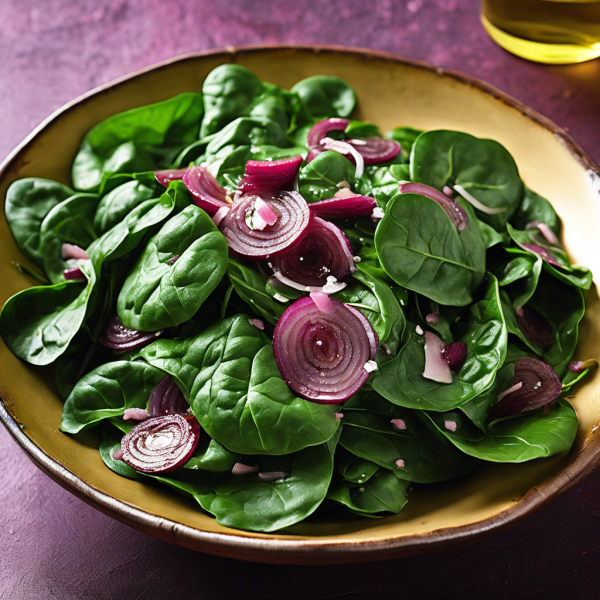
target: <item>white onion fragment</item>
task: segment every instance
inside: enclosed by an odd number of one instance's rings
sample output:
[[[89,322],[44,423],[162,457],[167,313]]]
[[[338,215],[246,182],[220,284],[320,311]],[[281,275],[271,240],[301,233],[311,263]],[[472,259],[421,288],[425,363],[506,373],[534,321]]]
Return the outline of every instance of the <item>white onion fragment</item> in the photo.
[[[392,419],[391,422],[394,428],[398,430],[406,430],[407,428],[404,420],[402,419]]]
[[[230,207],[226,206],[219,208],[212,218],[212,219],[214,223],[217,228],[222,219],[226,216],[230,209]]]
[[[342,419],[344,415],[341,413],[335,412],[334,415],[336,420]]]
[[[405,461],[402,459],[398,459],[396,462],[397,467],[400,468],[404,468],[405,466]]]
[[[79,246],[66,243],[63,243],[61,249],[61,256],[63,260],[76,259],[89,260],[89,256],[87,252]]]
[[[444,342],[436,335],[428,331],[425,334],[425,367],[422,376],[433,381],[446,384],[452,384],[452,373],[448,364],[443,357]]]
[[[266,481],[273,481],[286,478],[290,475],[286,472],[280,471],[275,471],[273,472],[263,472],[258,474],[258,477]]]
[[[233,466],[231,473],[234,475],[243,475],[252,473],[258,471],[258,465],[251,466],[245,465],[239,462]]]
[[[333,150],[345,155],[346,154],[352,155],[355,160],[356,167],[355,174],[356,179],[359,179],[364,173],[364,159],[360,152],[350,144],[327,137],[326,137],[321,140],[322,145],[325,150]]]
[[[498,401],[502,400],[503,398],[509,394],[522,388],[523,384],[522,382],[519,382],[500,394],[498,396]]]
[[[125,410],[123,416],[123,420],[134,420],[141,421],[150,418],[150,414],[147,410],[138,408],[130,408]]]
[[[454,421],[445,421],[444,425],[446,429],[452,432],[455,432],[457,428],[457,423]]]
[[[506,207],[497,208],[493,208],[489,207],[482,203],[466,190],[463,186],[456,184],[454,188],[461,196],[476,208],[482,212],[491,215],[498,214],[502,213],[506,211]]]
[[[320,292],[313,292],[309,293],[311,298],[317,307],[320,311],[326,314],[332,314],[336,312],[336,307],[327,294]]]
[[[264,327],[264,322],[259,319],[253,318],[248,320],[249,324],[259,329],[259,330],[264,331],[265,325]]]

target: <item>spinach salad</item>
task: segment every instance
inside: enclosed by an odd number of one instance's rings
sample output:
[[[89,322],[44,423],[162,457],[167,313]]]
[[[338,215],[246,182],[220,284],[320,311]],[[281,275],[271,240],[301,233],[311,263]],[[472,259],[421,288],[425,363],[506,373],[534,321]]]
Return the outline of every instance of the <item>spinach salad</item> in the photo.
[[[568,452],[577,433],[577,416],[565,396],[594,366],[594,361],[572,362],[591,272],[570,262],[559,241],[561,223],[550,202],[526,187],[510,154],[498,142],[455,131],[421,131],[403,126],[383,135],[375,124],[351,119],[357,96],[339,77],[311,76],[288,90],[261,81],[241,65],[220,65],[207,76],[201,93],[187,93],[118,114],[95,126],[83,140],[72,167],[72,186],[35,177],[15,181],[7,191],[5,214],[19,248],[36,269],[21,268],[40,282],[7,300],[0,316],[0,335],[14,354],[33,365],[54,365],[57,391],[65,402],[60,431],[70,435],[94,427],[101,435],[100,454],[107,467],[123,477],[169,486],[190,497],[224,526],[268,533],[299,522],[317,511],[374,518],[400,512],[411,487],[462,477],[487,462],[521,462]]]

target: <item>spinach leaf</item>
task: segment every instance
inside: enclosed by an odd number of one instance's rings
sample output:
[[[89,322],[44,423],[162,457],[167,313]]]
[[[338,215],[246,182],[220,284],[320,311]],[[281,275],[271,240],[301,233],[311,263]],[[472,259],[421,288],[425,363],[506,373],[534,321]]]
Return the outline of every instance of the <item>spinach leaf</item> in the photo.
[[[231,470],[240,458],[239,454],[231,452],[215,440],[211,438],[206,446],[206,444],[200,450],[197,448],[192,457],[183,466],[184,469],[203,470],[213,472],[223,472]]]
[[[410,180],[409,166],[402,164],[392,164],[390,165],[374,165],[366,166],[364,175],[358,182],[358,191],[363,195],[374,197],[380,207],[385,209],[390,200],[399,192],[399,182]]]
[[[276,122],[260,117],[240,117],[227,125],[220,131],[212,137],[206,147],[205,161],[211,163],[216,160],[223,158],[241,146],[275,146],[283,148],[289,146],[285,132]]]
[[[299,95],[305,106],[313,117],[349,117],[356,104],[356,96],[354,90],[342,79],[334,76],[318,75],[301,80],[292,87],[292,91]]]
[[[419,412],[413,411],[391,404],[372,391],[362,391],[348,401],[343,408],[344,414],[340,445],[353,454],[359,456],[393,472],[398,478],[421,483],[430,483],[458,477],[469,472],[477,465],[476,461],[457,450],[445,440],[443,436],[433,428],[428,427],[422,422]],[[399,431],[391,424],[391,419],[401,419],[407,428]],[[404,461],[404,466],[400,468],[396,462],[400,459]]]
[[[401,154],[404,162],[408,162],[413,146],[418,137],[423,133],[423,131],[408,127],[398,127],[388,132],[385,136],[399,143],[402,147]]]
[[[579,288],[562,284],[545,274],[540,279],[536,292],[528,304],[546,318],[551,327],[556,342],[544,350],[541,359],[551,365],[559,377],[563,376],[574,353],[577,344],[579,329],[579,323],[583,317],[585,310],[584,296]]]
[[[482,203],[491,208],[505,208],[504,212],[492,215],[477,210],[478,217],[499,231],[503,230],[508,220],[515,211],[523,196],[523,185],[513,158],[502,145],[492,140],[478,138],[462,132],[440,130],[426,132],[419,136],[413,145],[410,158],[411,170],[411,180],[421,182],[441,190],[446,186],[460,185]]]
[[[405,323],[404,315],[396,298],[388,286],[362,269],[358,263],[357,270],[352,276],[353,280],[346,288],[335,294],[335,298],[360,310],[369,320],[378,336],[380,344],[385,342],[390,338],[390,334],[394,331],[389,347],[392,352],[397,352],[400,339],[404,331]]]
[[[471,424],[469,420],[459,411],[452,411],[448,413],[432,413],[427,415],[440,432],[460,450],[469,455],[485,461],[519,463],[538,458],[543,458],[569,451],[574,441],[578,427],[577,416],[569,403],[561,399],[545,416],[538,410],[513,419],[502,420],[484,433]],[[456,423],[456,432],[449,431],[444,425],[449,421]]]
[[[135,208],[145,201],[154,198],[158,196],[156,187],[150,187],[139,181],[135,180],[131,180],[124,183],[115,188],[101,198],[96,211],[93,222],[93,227],[98,235],[102,235],[119,223],[129,213]]]
[[[418,194],[409,193],[396,195],[390,202],[375,234],[375,244],[382,267],[391,278],[400,285],[445,305],[464,306],[472,303],[472,293],[482,281],[485,274],[485,246],[477,223],[469,206],[460,202],[469,217],[469,225],[460,233],[441,206],[432,200]]]
[[[46,365],[52,363],[59,356],[65,352],[69,344],[82,325],[88,312],[90,301],[96,282],[96,273],[90,264],[80,266],[87,279],[85,284],[80,281],[65,281],[49,286],[32,287],[22,291],[11,297],[4,305],[0,314],[0,334],[8,347],[18,357],[34,365]]]
[[[384,516],[380,513],[399,513],[407,502],[407,489],[411,482],[405,480],[401,480],[392,473],[384,469],[379,469],[368,481],[359,485],[354,485],[347,482],[340,482],[331,486],[327,494],[327,499],[336,501],[348,507],[351,513],[361,516],[371,517]]]
[[[245,454],[286,454],[328,441],[338,429],[339,421],[335,419],[333,406],[316,404],[296,397],[281,377],[273,355],[272,347],[266,336],[249,322],[247,315],[238,315],[216,323],[197,336],[181,340],[159,340],[142,349],[140,355],[147,362],[173,376],[189,399],[193,411],[205,431],[230,451]]]
[[[150,392],[165,375],[162,371],[144,362],[116,361],[102,365],[86,375],[78,382],[65,402],[60,430],[64,432],[73,434],[93,426],[106,419],[122,416],[127,408],[146,408]]]
[[[532,343],[528,339],[523,333],[519,327],[515,310],[512,305],[508,296],[505,291],[501,291],[501,296],[502,308],[508,333],[517,336],[526,347],[530,349],[532,353],[541,357],[542,353],[542,349]]]
[[[225,273],[227,267],[228,247],[225,239],[206,212],[192,205],[170,219],[150,241],[124,283],[118,298],[117,310],[121,323],[135,330],[154,331],[178,325],[191,318],[218,284]]]
[[[515,257],[505,264],[502,269],[498,269],[497,272],[500,279],[499,285],[505,288],[511,300],[512,305],[515,309],[519,306],[524,306],[530,299],[534,293],[537,286],[542,268],[542,259],[538,255],[515,248],[506,248],[507,255]]]
[[[43,267],[43,260],[39,250],[39,235],[42,222],[52,208],[72,196],[75,192],[66,186],[54,181],[36,178],[24,178],[14,182],[8,187],[5,203],[5,215],[12,233],[20,249],[26,257],[38,267]]]
[[[586,368],[579,373],[568,370],[566,372],[562,379],[562,389],[563,393],[569,392],[572,388],[574,386],[583,380],[590,372],[592,370],[597,368],[598,364],[596,363]]]
[[[218,66],[209,73],[204,81],[202,89],[204,102],[204,116],[199,137],[204,138],[219,131],[226,125],[243,114],[245,110],[249,107],[254,99],[261,91],[263,87],[260,81],[253,73],[243,66],[235,64],[224,64]]]
[[[57,205],[50,211],[42,223],[40,230],[40,239],[39,252],[43,259],[44,269],[51,283],[58,283],[64,280],[63,272],[68,266],[61,253],[63,243],[73,244],[85,249],[97,238],[92,226],[92,222],[98,201],[98,196],[91,194],[76,194]]]
[[[350,483],[361,484],[367,481],[379,470],[379,466],[372,462],[358,457],[344,449],[342,446],[338,445],[335,456],[336,470],[343,480]]]
[[[536,220],[546,224],[553,232],[556,236],[560,236],[561,226],[561,222],[550,202],[541,196],[525,187],[525,195],[511,219],[513,226],[517,229],[524,230],[529,223]]]
[[[453,384],[438,383],[422,377],[425,362],[424,337],[414,333],[414,326],[408,325],[409,338],[396,357],[389,361],[380,351],[376,359],[380,368],[371,376],[371,384],[374,390],[392,403],[409,408],[437,411],[446,411],[459,406],[477,396],[491,385],[498,370],[504,362],[507,344],[507,331],[501,306],[497,281],[492,275],[488,275],[487,289],[483,298],[470,307],[467,319],[454,327],[455,338],[467,344],[467,357],[459,372],[453,375]]]
[[[202,96],[197,93],[183,93],[164,101],[132,109],[110,117],[92,128],[85,137],[73,164],[72,178],[75,188],[84,191],[97,191],[106,173],[129,173],[155,170],[156,167],[166,167],[171,164],[178,152],[197,138],[203,109]]]
[[[560,247],[549,245],[537,229],[521,231],[514,229],[509,223],[507,227],[509,234],[513,241],[524,251],[532,253],[524,244],[533,244],[539,246],[549,252],[554,258],[556,262],[561,267],[556,267],[552,265],[545,260],[543,262],[543,270],[550,274],[561,282],[570,285],[579,287],[583,289],[589,289],[591,285],[593,276],[591,272],[587,267],[575,265],[571,266],[569,258],[565,251]]]
[[[239,262],[234,259],[230,258],[227,269],[227,274],[235,291],[239,296],[251,309],[268,322],[275,325],[285,310],[287,306],[275,300],[267,291],[267,280],[261,273]]]
[[[338,184],[343,181],[347,181],[352,187],[354,186],[355,170],[353,163],[341,154],[334,151],[327,151],[320,154],[313,160],[301,168],[298,181],[300,194],[310,203],[332,198],[339,189]]]

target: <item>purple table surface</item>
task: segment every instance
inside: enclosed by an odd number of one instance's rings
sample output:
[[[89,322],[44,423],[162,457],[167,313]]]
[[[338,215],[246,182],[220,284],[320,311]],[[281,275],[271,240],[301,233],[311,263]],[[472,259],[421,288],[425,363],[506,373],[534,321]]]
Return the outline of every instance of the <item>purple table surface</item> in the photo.
[[[264,599],[327,598],[471,598],[596,597],[600,576],[599,471],[536,515],[508,531],[468,547],[431,555],[364,565],[307,567],[257,565],[204,555],[156,541],[101,514],[56,485],[27,459],[5,430],[0,427],[0,599],[33,599],[200,598],[204,600],[240,598],[257,588]],[[567,129],[596,160],[600,162],[600,61],[571,66],[551,67],[525,62],[504,52],[487,37],[479,22],[478,0],[343,1],[273,1],[229,0],[225,2],[178,0],[0,0],[0,156],[6,156],[39,122],[59,106],[91,88],[145,66],[181,54],[224,46],[274,43],[331,44],[379,49],[470,73],[508,92]]]

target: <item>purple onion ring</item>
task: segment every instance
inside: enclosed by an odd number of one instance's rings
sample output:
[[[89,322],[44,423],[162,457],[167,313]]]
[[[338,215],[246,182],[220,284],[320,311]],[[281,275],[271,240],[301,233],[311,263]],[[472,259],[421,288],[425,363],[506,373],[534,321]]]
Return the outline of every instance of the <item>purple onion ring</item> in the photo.
[[[151,342],[156,340],[163,332],[163,330],[152,332],[144,332],[135,330],[124,326],[115,312],[109,319],[99,337],[98,342],[104,346],[109,348],[116,353],[121,353],[140,348],[145,346]]]

